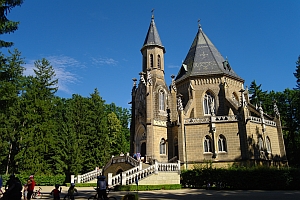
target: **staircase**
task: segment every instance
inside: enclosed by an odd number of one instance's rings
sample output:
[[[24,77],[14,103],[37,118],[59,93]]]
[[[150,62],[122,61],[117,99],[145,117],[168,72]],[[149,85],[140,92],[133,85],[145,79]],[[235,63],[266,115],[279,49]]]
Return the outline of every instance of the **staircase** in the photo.
[[[114,176],[113,177],[113,173],[108,173],[107,176],[108,186],[125,185],[129,185],[138,183],[140,185],[150,185],[173,184],[180,184],[180,160],[175,163],[160,163],[155,160],[153,160],[152,164],[147,164],[136,160],[127,154],[126,156],[112,157],[110,161],[100,170],[96,168],[96,169],[92,171],[82,175],[78,175],[78,177],[71,176],[71,182],[78,183],[92,182],[96,182],[97,176],[102,174],[106,170],[113,165],[117,165],[122,163],[126,163],[132,166],[129,170],[121,172],[121,173]]]
[[[148,167],[143,169],[143,163],[141,162],[140,161],[139,166],[134,167],[131,169],[123,172],[112,177],[112,173],[108,173],[108,185],[112,186],[121,185],[128,185],[135,184],[138,182],[141,186],[141,183],[145,183],[153,185],[160,184],[180,184],[180,161],[176,162],[178,163],[162,163],[156,162]],[[152,176],[158,176],[153,179],[154,180],[149,182],[144,180],[146,180]]]

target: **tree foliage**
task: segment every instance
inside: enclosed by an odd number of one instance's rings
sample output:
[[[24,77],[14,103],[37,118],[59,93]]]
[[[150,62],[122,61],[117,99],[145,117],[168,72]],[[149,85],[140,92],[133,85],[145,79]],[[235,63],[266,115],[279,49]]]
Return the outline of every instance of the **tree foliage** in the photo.
[[[83,97],[75,93],[71,98],[67,99],[56,96],[56,92],[58,88],[58,79],[55,78],[55,73],[54,69],[49,61],[45,59],[36,61],[34,69],[35,74],[31,76],[24,76],[22,64],[24,63],[20,53],[16,49],[10,56],[0,55],[0,91],[2,95],[0,97],[0,140],[1,138],[0,149],[1,153],[0,162],[1,169],[0,174],[21,172],[29,174],[65,174],[68,179],[71,174],[82,174],[103,166],[110,159],[111,155],[118,154],[121,152],[128,152],[129,148],[129,131],[128,127],[129,119],[129,111],[113,104],[106,104],[97,89],[88,97]]]
[[[8,13],[12,10],[11,9],[17,6],[20,6],[23,2],[23,0],[0,0],[0,35],[5,34],[12,33],[18,29],[19,22],[12,21],[7,18]],[[11,47],[13,44],[13,42],[8,42],[1,40],[0,41],[0,48],[5,47]]]

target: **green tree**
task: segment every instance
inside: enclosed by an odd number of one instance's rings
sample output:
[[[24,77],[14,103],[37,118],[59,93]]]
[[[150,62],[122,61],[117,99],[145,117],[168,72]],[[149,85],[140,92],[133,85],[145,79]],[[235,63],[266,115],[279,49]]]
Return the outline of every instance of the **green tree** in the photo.
[[[23,74],[24,68],[21,66],[24,62],[19,51],[15,50],[14,52],[9,52],[10,56],[6,56],[0,53],[0,115],[0,149],[1,155],[0,157],[1,169],[0,173],[4,173],[4,168],[6,174],[13,173],[17,171],[17,162],[15,161],[15,157],[18,152],[21,139],[20,126],[21,128],[20,113],[21,111],[20,106],[19,95],[23,87]]]
[[[299,165],[299,150],[300,145],[299,136],[298,131],[299,133],[299,126],[297,120],[297,103],[296,101],[297,97],[297,93],[295,90],[285,89],[284,92],[278,92],[276,97],[277,105],[281,115],[283,133],[284,133],[285,144],[287,155],[289,162],[290,165],[295,166]]]
[[[57,106],[57,120],[59,120],[57,134],[56,132],[57,143],[54,156],[56,165],[56,171],[53,173],[64,173],[66,176],[66,181],[70,181],[70,175],[74,174],[75,175],[79,174],[83,172],[82,170],[85,164],[86,159],[86,151],[89,151],[85,147],[86,140],[85,136],[86,114],[87,112],[86,99],[78,95],[73,95],[71,99],[62,99]]]
[[[257,85],[255,80],[251,82],[249,89],[250,98],[250,102],[254,105],[255,105],[259,106],[262,101],[262,106],[265,111],[266,109],[263,103],[266,99],[266,97],[267,91],[262,91],[261,87],[261,83],[260,85]]]
[[[0,0],[0,35],[5,34],[12,33],[18,29],[19,22],[15,22],[8,19],[7,16],[11,9],[17,6],[20,6],[23,2],[23,0]],[[1,40],[0,41],[0,48],[5,47],[11,47],[13,44],[13,42],[8,42]]]
[[[54,147],[55,145],[53,136],[55,133],[56,128],[54,119],[55,107],[53,101],[54,95],[57,90],[57,85],[58,81],[55,77],[55,72],[49,61],[43,59],[35,62],[35,76],[31,76],[27,77],[26,92],[22,96],[22,109],[24,109],[23,127],[24,137],[22,141],[22,148],[18,158],[22,165],[22,170],[31,173],[35,173],[46,174],[51,173],[51,167],[53,164]]]
[[[300,56],[298,56],[298,59],[296,63],[296,73],[295,71],[294,75],[296,79],[296,89],[299,90],[300,90]]]

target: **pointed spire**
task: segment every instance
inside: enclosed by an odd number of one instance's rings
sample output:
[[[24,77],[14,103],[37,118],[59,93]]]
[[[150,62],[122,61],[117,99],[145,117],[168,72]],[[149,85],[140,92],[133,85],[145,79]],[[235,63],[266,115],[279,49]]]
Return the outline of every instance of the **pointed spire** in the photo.
[[[176,80],[182,80],[190,76],[209,75],[222,74],[237,78],[237,79],[242,80],[232,69],[229,64],[228,60],[225,60],[216,48],[203,31],[200,22],[200,18],[198,21],[198,31],[190,48],[188,53],[176,78]]]
[[[147,46],[161,46],[159,47],[163,48],[165,54],[165,49],[161,42],[160,37],[157,30],[154,20],[154,9],[152,9],[152,12],[151,21],[145,40],[142,49],[143,49]]]

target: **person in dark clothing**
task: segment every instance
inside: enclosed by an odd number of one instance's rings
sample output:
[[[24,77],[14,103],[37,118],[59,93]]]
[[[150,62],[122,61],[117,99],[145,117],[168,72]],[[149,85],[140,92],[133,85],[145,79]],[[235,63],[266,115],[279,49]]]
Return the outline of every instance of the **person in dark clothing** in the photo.
[[[6,192],[4,193],[3,200],[21,200],[22,196],[22,186],[21,182],[18,178],[13,175],[12,174],[6,184],[5,189],[6,187]]]

